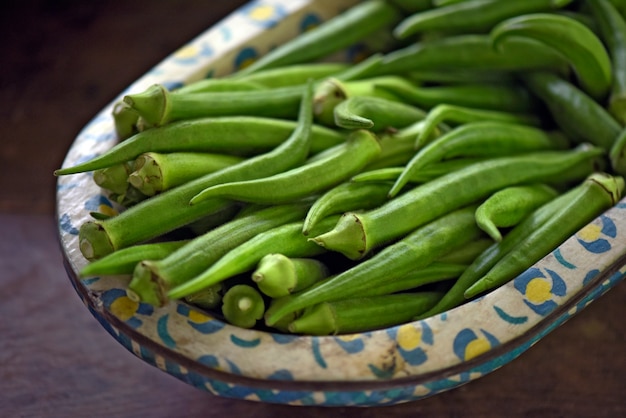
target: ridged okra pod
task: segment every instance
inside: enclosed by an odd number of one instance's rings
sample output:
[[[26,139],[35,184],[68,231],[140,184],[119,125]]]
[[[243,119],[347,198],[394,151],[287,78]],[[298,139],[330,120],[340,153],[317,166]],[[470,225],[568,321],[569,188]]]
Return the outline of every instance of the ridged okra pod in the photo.
[[[280,226],[258,234],[247,241],[230,250],[203,272],[186,282],[171,289],[168,293],[168,297],[174,299],[181,298],[214,284],[219,283],[229,278],[252,270],[265,255],[273,253],[280,253],[290,257],[306,258],[315,256],[325,252],[323,248],[308,240],[302,233],[302,221],[297,221]],[[316,226],[316,231],[324,231],[330,228],[336,221],[338,217],[334,216],[325,219]]]
[[[325,157],[292,169],[271,176],[247,181],[231,182],[213,186],[204,190],[192,198],[190,203],[194,205],[209,198],[222,198],[255,203],[270,204],[291,202],[326,190],[344,181],[360,171],[363,167],[376,158],[380,152],[380,146],[375,135],[368,130],[358,130],[353,132],[344,144],[340,144],[332,150],[328,150]]]
[[[539,228],[529,232],[528,236],[501,259],[482,277],[463,293],[467,299],[504,284],[513,279],[535,263],[555,249],[564,241],[604,211],[615,205],[620,199],[624,190],[624,178],[616,177],[603,173],[594,173],[586,179],[582,186],[582,191],[567,205],[559,210]]]
[[[212,199],[190,206],[189,201],[199,192],[211,186],[225,182],[257,178],[270,175],[287,170],[302,163],[309,154],[311,137],[312,115],[312,89],[310,85],[303,96],[297,125],[288,139],[270,152],[247,159],[238,164],[204,176],[146,200],[112,218],[103,221],[83,223],[79,232],[79,246],[85,258],[90,260],[99,258],[114,251],[160,235],[190,223],[230,205],[230,201],[222,199]]]
[[[128,288],[128,294],[133,299],[159,306],[163,305],[168,301],[167,292],[172,288],[180,285],[190,280],[207,269],[222,256],[232,249],[259,234],[276,227],[301,219],[308,209],[308,203],[289,205],[276,205],[247,213],[221,225],[193,239],[189,243],[161,260],[146,258],[139,263],[134,270],[132,279]]]
[[[338,251],[352,259],[359,259],[376,247],[403,236],[423,224],[447,212],[483,199],[492,193],[505,187],[531,182],[542,181],[548,182],[556,178],[566,178],[570,175],[569,171],[585,162],[594,162],[603,155],[602,149],[586,146],[580,146],[574,150],[562,151],[548,151],[517,156],[493,158],[438,178],[409,190],[375,209],[360,213],[345,213],[333,230],[314,239],[329,250]],[[586,176],[593,172],[593,164],[590,164]],[[576,175],[582,174],[576,170]]]
[[[456,210],[451,210],[447,213],[418,228],[400,240],[384,248],[380,252],[337,275],[308,290],[301,292],[266,317],[266,323],[271,325],[285,315],[321,303],[349,298],[353,295],[398,279],[413,271],[427,266],[441,256],[479,238],[483,233],[476,225],[474,218],[475,205]]]
[[[311,335],[333,335],[371,331],[408,322],[413,317],[433,306],[442,295],[437,292],[415,292],[389,295],[355,298],[321,303],[305,310],[304,314],[289,324],[288,330],[292,333]]]

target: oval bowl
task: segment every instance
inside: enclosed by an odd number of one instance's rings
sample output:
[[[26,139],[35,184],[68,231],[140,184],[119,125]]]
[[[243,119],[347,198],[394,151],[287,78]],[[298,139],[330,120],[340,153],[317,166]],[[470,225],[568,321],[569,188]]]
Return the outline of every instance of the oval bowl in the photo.
[[[179,301],[173,301],[163,308],[132,302],[126,295],[127,276],[108,276],[80,279],[78,273],[87,263],[78,249],[78,227],[90,218],[89,211],[112,211],[114,206],[93,182],[91,173],[58,178],[57,214],[61,246],[70,281],[90,312],[117,341],[140,359],[189,384],[219,396],[291,405],[358,406],[386,405],[418,400],[460,386],[491,372],[516,358],[537,341],[606,292],[626,276],[626,199],[622,201],[589,224],[520,276],[489,294],[438,316],[385,329],[359,334],[319,337],[297,336],[243,329],[225,323],[205,312]],[[157,82],[172,87],[186,84],[208,76],[216,77],[230,73],[274,46],[297,35],[308,26],[329,18],[357,2],[353,0],[275,0],[249,3],[172,54],[119,95],[140,91]],[[63,166],[74,165],[108,149],[117,142],[111,112],[116,99],[89,122],[71,145]],[[356,44],[339,58],[348,60],[361,49]]]

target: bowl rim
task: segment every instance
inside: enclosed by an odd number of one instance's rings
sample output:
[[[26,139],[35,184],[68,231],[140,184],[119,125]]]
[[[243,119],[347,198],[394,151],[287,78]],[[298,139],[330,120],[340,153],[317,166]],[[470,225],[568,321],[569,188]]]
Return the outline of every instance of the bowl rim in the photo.
[[[166,346],[138,331],[116,316],[104,306],[98,294],[79,278],[76,261],[69,253],[68,233],[60,228],[58,236],[65,267],[74,288],[94,315],[98,315],[118,330],[163,356],[217,380],[268,388],[279,388],[292,389],[296,386],[304,389],[327,390],[338,388],[356,390],[401,386],[421,384],[471,369],[512,351],[535,338],[539,338],[561,319],[579,311],[576,306],[599,289],[606,291],[626,276],[626,249],[626,245],[622,246],[621,253],[612,252],[610,257],[602,256],[603,267],[592,279],[582,284],[576,292],[566,294],[567,298],[546,315],[534,315],[525,332],[507,339],[472,358],[445,364],[444,366],[416,374],[389,378],[337,379],[327,377],[288,380],[260,378],[248,373],[239,374],[224,371],[202,363]],[[168,57],[148,73],[139,79],[126,90],[139,89],[157,80],[168,81],[169,73],[162,68],[172,63],[172,57]],[[448,311],[445,315],[454,316],[482,303],[487,304],[503,292],[516,293],[513,281],[474,301]],[[109,112],[115,100],[85,126],[70,147],[64,165],[71,161],[70,155],[88,131]],[[200,44],[220,30],[221,25],[232,23],[239,17],[231,16],[223,22],[212,27],[188,44]],[[62,207],[67,204],[62,200],[63,182],[59,177],[57,184],[56,221],[61,223]],[[206,70],[207,62],[186,70],[186,76],[182,77],[186,83]],[[434,327],[433,322],[444,323],[448,320],[440,315],[408,324],[425,324]],[[295,14],[317,2],[310,0],[294,6]],[[335,341],[335,336],[322,337],[300,336],[304,340]],[[604,214],[626,207],[626,197]],[[577,245],[573,235],[557,249]],[[372,335],[383,335],[387,330],[378,330],[365,334]],[[222,322],[226,330],[241,329]],[[344,4],[356,3],[354,0],[342,0]],[[260,29],[249,33],[251,37],[259,33]],[[608,279],[619,272],[619,276],[613,280]],[[254,330],[258,333],[267,334],[273,333]],[[392,343],[399,344],[386,335]],[[589,300],[595,300],[602,292]],[[543,263],[544,259],[535,265]]]

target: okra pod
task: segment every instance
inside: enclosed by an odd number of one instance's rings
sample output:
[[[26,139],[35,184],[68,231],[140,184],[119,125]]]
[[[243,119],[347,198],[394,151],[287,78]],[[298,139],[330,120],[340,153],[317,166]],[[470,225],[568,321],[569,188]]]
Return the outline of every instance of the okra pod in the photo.
[[[557,212],[539,228],[529,233],[527,237],[501,259],[481,278],[463,293],[467,299],[501,285],[514,278],[556,248],[564,241],[573,234],[603,212],[616,204],[624,192],[624,178],[611,176],[605,173],[593,173],[583,184],[583,191],[566,206],[562,208]]]
[[[586,146],[580,146],[575,149],[566,151],[548,151],[537,153],[530,153],[518,156],[494,158],[465,168],[418,186],[400,195],[377,208],[360,213],[349,212],[343,215],[333,230],[314,239],[329,250],[337,251],[352,259],[359,259],[368,253],[373,248],[403,236],[423,224],[447,212],[484,198],[490,194],[505,187],[524,183],[541,181],[548,182],[552,179],[569,175],[568,171],[584,162],[597,160],[603,156],[602,149]]]

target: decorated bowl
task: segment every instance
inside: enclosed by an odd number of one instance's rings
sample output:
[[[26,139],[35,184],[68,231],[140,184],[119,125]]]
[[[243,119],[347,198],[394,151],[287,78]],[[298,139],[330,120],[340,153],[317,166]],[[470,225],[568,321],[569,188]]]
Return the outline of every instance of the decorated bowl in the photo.
[[[288,335],[232,326],[203,311],[181,301],[173,301],[161,308],[133,301],[125,294],[129,276],[79,277],[78,272],[87,264],[78,247],[78,229],[92,211],[111,212],[115,206],[94,183],[90,173],[58,178],[57,209],[60,239],[70,281],[90,312],[117,341],[140,359],[193,386],[219,396],[290,405],[359,406],[385,405],[418,400],[455,388],[487,374],[513,360],[548,333],[566,321],[623,279],[626,274],[626,200],[621,201],[568,239],[554,251],[509,283],[486,295],[440,315],[401,325],[364,333],[324,337]],[[357,3],[353,0],[266,0],[251,2],[176,51],[121,93],[138,92],[155,83],[178,87],[206,77],[217,77],[231,73],[270,49]],[[113,146],[117,141],[111,112],[114,101],[91,120],[73,142],[64,162],[68,166],[87,160]],[[342,53],[341,59],[352,61],[362,46],[356,45]]]

